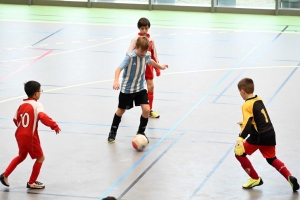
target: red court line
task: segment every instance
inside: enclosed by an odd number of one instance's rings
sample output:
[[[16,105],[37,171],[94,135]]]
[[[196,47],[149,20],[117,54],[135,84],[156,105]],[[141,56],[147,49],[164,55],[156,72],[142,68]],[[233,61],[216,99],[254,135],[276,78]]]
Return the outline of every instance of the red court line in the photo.
[[[54,50],[51,50],[42,55],[38,57],[32,61],[27,64],[22,66],[18,69],[10,74],[6,76],[1,78],[0,81],[1,82],[5,80],[18,72],[29,66],[39,60],[47,55],[53,51]]]

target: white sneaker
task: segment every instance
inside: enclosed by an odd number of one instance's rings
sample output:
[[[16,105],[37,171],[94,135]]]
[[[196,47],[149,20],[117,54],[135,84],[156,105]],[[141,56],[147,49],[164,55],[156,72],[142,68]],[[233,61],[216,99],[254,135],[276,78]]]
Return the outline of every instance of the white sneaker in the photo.
[[[46,186],[42,183],[37,181],[35,182],[31,184],[30,185],[27,181],[27,188],[34,189],[44,189],[45,187]]]
[[[0,176],[0,180],[2,184],[8,187],[9,187],[8,178],[4,176],[4,174],[3,172]]]

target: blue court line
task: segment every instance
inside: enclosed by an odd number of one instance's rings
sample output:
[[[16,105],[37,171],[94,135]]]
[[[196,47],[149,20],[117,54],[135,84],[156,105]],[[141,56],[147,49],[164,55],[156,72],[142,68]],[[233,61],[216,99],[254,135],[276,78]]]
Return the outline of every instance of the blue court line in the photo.
[[[255,59],[252,60],[250,64],[248,64],[248,66],[252,66],[252,65],[262,54],[266,52],[266,51],[278,38],[287,28],[289,26],[286,26],[271,42],[261,51],[260,52],[255,58]],[[223,95],[229,88],[237,79],[238,78],[245,72],[249,69],[243,69],[229,85],[225,88],[213,102],[214,104],[222,95],[223,97]]]
[[[224,77],[219,80],[209,91],[205,96],[200,99],[187,113],[173,126],[160,140],[147,152],[126,172],[125,173],[122,177],[107,190],[102,196],[102,198],[103,198],[109,194],[123,179],[125,179],[130,172],[138,166],[140,162],[141,162],[158,146],[174,129],[181,124],[181,122],[185,120],[194,110],[197,106],[201,103],[222,83],[234,70],[234,68],[236,68],[253,52],[260,44],[259,42],[253,49],[236,64],[231,70],[226,73]]]
[[[279,87],[276,91],[272,96],[268,102],[265,104],[268,105],[272,102],[275,97],[287,82],[292,76],[296,71],[298,68],[298,67],[295,67],[294,69],[284,81]],[[299,66],[300,66],[300,64],[298,65]]]
[[[234,143],[225,154],[219,161],[211,171],[202,182],[189,198],[189,200],[191,200],[200,190],[205,184],[208,180],[218,168],[229,154],[231,151],[233,154],[233,149],[235,145]]]
[[[243,69],[233,80],[219,95],[214,99],[213,103],[217,103],[215,102],[222,96],[223,96],[224,93],[231,87],[233,83],[235,83],[238,78],[247,71],[247,69]]]

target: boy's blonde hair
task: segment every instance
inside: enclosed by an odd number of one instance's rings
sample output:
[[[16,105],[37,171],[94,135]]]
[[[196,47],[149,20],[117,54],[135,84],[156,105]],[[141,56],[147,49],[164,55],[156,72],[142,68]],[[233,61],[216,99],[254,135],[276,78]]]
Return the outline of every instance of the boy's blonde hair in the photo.
[[[248,94],[252,94],[254,91],[254,83],[252,79],[250,78],[245,78],[241,80],[240,80],[238,84],[238,88],[240,91],[243,90]]]
[[[143,37],[138,37],[136,44],[136,47],[137,49],[140,48],[144,51],[147,51],[149,47],[149,41],[147,37],[141,36]]]

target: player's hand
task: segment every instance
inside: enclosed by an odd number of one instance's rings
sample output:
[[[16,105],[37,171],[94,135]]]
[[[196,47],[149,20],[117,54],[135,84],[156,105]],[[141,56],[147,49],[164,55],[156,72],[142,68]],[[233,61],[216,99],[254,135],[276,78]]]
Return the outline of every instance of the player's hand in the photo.
[[[119,82],[114,82],[113,87],[114,90],[118,90],[120,87],[120,86]]]
[[[168,66],[167,64],[163,64],[165,65],[161,65],[161,69],[164,70],[169,67]]]
[[[242,129],[242,126],[243,122],[237,122],[237,123]]]
[[[59,134],[61,130],[60,128],[59,128],[55,130],[56,134]]]
[[[236,145],[234,151],[237,156],[240,156],[244,154],[245,152],[244,146],[243,143],[244,139],[241,137],[239,137],[236,142]]]

